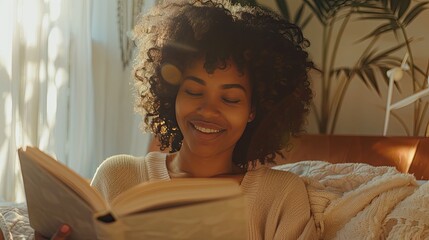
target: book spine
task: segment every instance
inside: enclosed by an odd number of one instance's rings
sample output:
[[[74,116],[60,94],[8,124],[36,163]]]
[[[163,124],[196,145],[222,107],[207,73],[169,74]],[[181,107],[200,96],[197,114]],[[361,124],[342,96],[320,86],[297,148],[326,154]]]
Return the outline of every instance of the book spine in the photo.
[[[97,238],[101,240],[125,240],[124,231],[124,226],[120,220],[114,218],[109,214],[102,214],[104,215],[96,214],[98,215],[94,215],[95,229],[97,234]]]

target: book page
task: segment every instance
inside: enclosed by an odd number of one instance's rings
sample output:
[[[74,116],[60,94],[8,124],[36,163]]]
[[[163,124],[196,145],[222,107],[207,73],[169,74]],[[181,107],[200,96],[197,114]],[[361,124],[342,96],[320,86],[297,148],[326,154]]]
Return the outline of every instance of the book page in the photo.
[[[234,197],[194,204],[173,208],[162,209],[154,211],[135,214],[125,217],[121,219],[123,226],[125,239],[149,239],[153,240],[162,239],[217,239],[221,240],[226,239],[247,239],[247,230],[248,218],[246,209],[246,205],[243,195]]]
[[[69,239],[97,239],[94,228],[93,215],[94,215],[93,208],[73,191],[58,179],[49,174],[47,171],[34,162],[21,155],[20,157],[24,183],[24,187],[27,200],[27,204],[30,221],[30,226],[45,236],[52,236],[61,224],[69,224],[73,229],[72,234]]]
[[[242,194],[238,182],[231,179],[215,178],[179,178],[168,181],[150,182],[143,183],[129,189],[121,194],[112,201],[111,206],[111,210],[118,218],[126,215],[144,211],[194,203],[221,199],[230,197],[239,196]]]
[[[101,195],[94,189],[89,185],[89,183],[78,174],[60,162],[56,160],[50,156],[36,148],[32,147],[26,147],[26,149],[19,149],[20,160],[22,165],[22,161],[32,161],[36,163],[48,173],[56,178],[73,191],[85,201],[92,208],[94,212],[100,212],[105,211],[109,207]]]

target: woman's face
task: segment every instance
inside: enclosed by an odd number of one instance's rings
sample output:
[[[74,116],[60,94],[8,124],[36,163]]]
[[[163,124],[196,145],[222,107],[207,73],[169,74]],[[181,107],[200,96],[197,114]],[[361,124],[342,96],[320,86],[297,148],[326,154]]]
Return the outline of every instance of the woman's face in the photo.
[[[219,154],[232,154],[236,143],[241,136],[248,122],[253,120],[254,115],[251,110],[251,89],[247,73],[240,73],[233,61],[227,61],[228,65],[226,69],[217,69],[211,74],[207,73],[203,66],[205,60],[201,58],[184,71],[183,78],[176,100],[176,118],[181,131],[184,137],[182,148],[186,148],[195,154],[204,157],[215,156]]]

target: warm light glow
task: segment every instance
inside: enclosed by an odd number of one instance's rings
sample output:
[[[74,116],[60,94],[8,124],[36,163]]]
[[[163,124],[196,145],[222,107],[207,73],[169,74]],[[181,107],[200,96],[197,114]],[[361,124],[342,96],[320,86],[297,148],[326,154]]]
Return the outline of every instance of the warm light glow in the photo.
[[[12,98],[11,93],[7,93],[4,99],[4,118],[5,128],[1,131],[4,131],[7,139],[10,137],[12,120]],[[2,155],[0,155],[0,156],[4,156]]]
[[[11,53],[12,47],[11,37],[12,35],[12,27],[14,26],[11,21],[12,17],[12,12],[11,10],[13,6],[13,1],[0,1],[0,27],[1,31],[0,52],[0,68],[4,67],[7,72],[9,69],[9,76],[10,74],[10,70],[8,67],[10,60]]]
[[[47,79],[53,79],[55,77],[56,69],[56,68],[53,62],[51,61],[48,62],[47,71]]]
[[[25,84],[25,104],[29,103],[30,101],[34,101],[33,96],[34,98],[35,85],[35,81],[37,81],[38,75],[38,67],[35,63],[31,62],[27,62],[26,67],[25,74],[23,77],[26,79]]]
[[[16,148],[28,144],[41,146],[45,148],[53,148],[57,136],[55,127],[58,123],[57,101],[60,93],[60,88],[67,88],[69,74],[67,70],[68,64],[68,41],[64,40],[68,31],[67,24],[64,20],[68,17],[62,11],[64,0],[10,0],[4,1],[0,0],[0,28],[2,32],[0,36],[0,111],[0,170],[0,182],[5,179],[9,184],[0,186],[0,200],[24,202],[22,179]],[[62,116],[63,120],[69,116]]]
[[[57,21],[59,18],[61,14],[61,0],[50,0],[49,2],[50,18],[52,22]]]
[[[22,128],[19,126],[23,126],[22,125],[21,115],[20,117],[18,114],[18,109],[13,109],[13,110],[17,115],[15,115],[15,117],[14,121],[16,125],[15,125],[14,129],[11,130],[12,134],[15,134],[15,146],[19,146],[23,145],[23,135]]]
[[[40,1],[30,0],[23,0],[21,3],[22,10],[21,17],[21,25],[26,45],[30,47],[37,47],[38,38],[40,30],[40,26],[41,10]]]
[[[417,145],[409,142],[403,142],[400,141],[396,142],[382,142],[376,143],[373,147],[374,151],[380,155],[393,162],[387,165],[394,166],[402,166],[406,169],[398,169],[404,172],[408,172],[415,155],[417,149]]]
[[[2,158],[3,156],[5,160],[7,155],[8,157],[8,154],[9,142],[5,139],[1,144],[0,149],[0,155]],[[6,165],[5,167],[7,161],[0,161],[0,169],[6,169]],[[1,200],[2,200],[1,196],[0,199]],[[4,199],[3,200],[4,202]]]
[[[39,147],[42,149],[46,149],[48,147],[50,139],[50,136],[52,133],[50,128],[46,126],[43,126],[41,132],[39,143]]]
[[[49,127],[50,127],[54,126],[55,122],[57,106],[57,89],[53,82],[49,82],[48,84],[47,95],[47,122]]]
[[[24,191],[16,191],[16,189],[24,189],[23,183],[22,180],[20,165],[19,161],[14,161],[14,165],[13,170],[14,168],[14,173],[15,183],[16,183],[14,191],[15,191],[15,198],[16,202],[24,202],[25,200],[25,195]]]
[[[57,71],[55,78],[55,85],[57,89],[59,89],[66,85],[68,82],[68,72],[63,68],[59,68]]]
[[[45,61],[43,60],[41,60],[39,64],[39,82],[42,84],[46,82],[47,77],[46,66],[47,68]]]
[[[61,46],[64,40],[63,41],[63,36],[61,31],[58,27],[54,27],[50,32],[49,34],[48,41],[48,59],[53,62],[57,59],[61,50]]]

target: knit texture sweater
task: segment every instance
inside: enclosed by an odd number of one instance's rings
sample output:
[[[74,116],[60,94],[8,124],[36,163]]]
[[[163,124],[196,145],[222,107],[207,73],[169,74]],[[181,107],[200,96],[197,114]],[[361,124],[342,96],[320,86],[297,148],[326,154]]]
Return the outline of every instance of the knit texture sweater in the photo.
[[[241,187],[246,200],[250,218],[248,228],[248,238],[251,239],[317,239],[317,233],[314,221],[310,213],[310,206],[306,188],[304,182],[295,174],[263,167],[252,171],[248,171],[241,182]],[[107,201],[111,201],[122,192],[142,182],[168,180],[170,179],[166,165],[166,153],[152,152],[143,157],[139,158],[127,155],[120,155],[114,156],[104,161],[97,170],[91,184],[95,188],[102,194]]]

